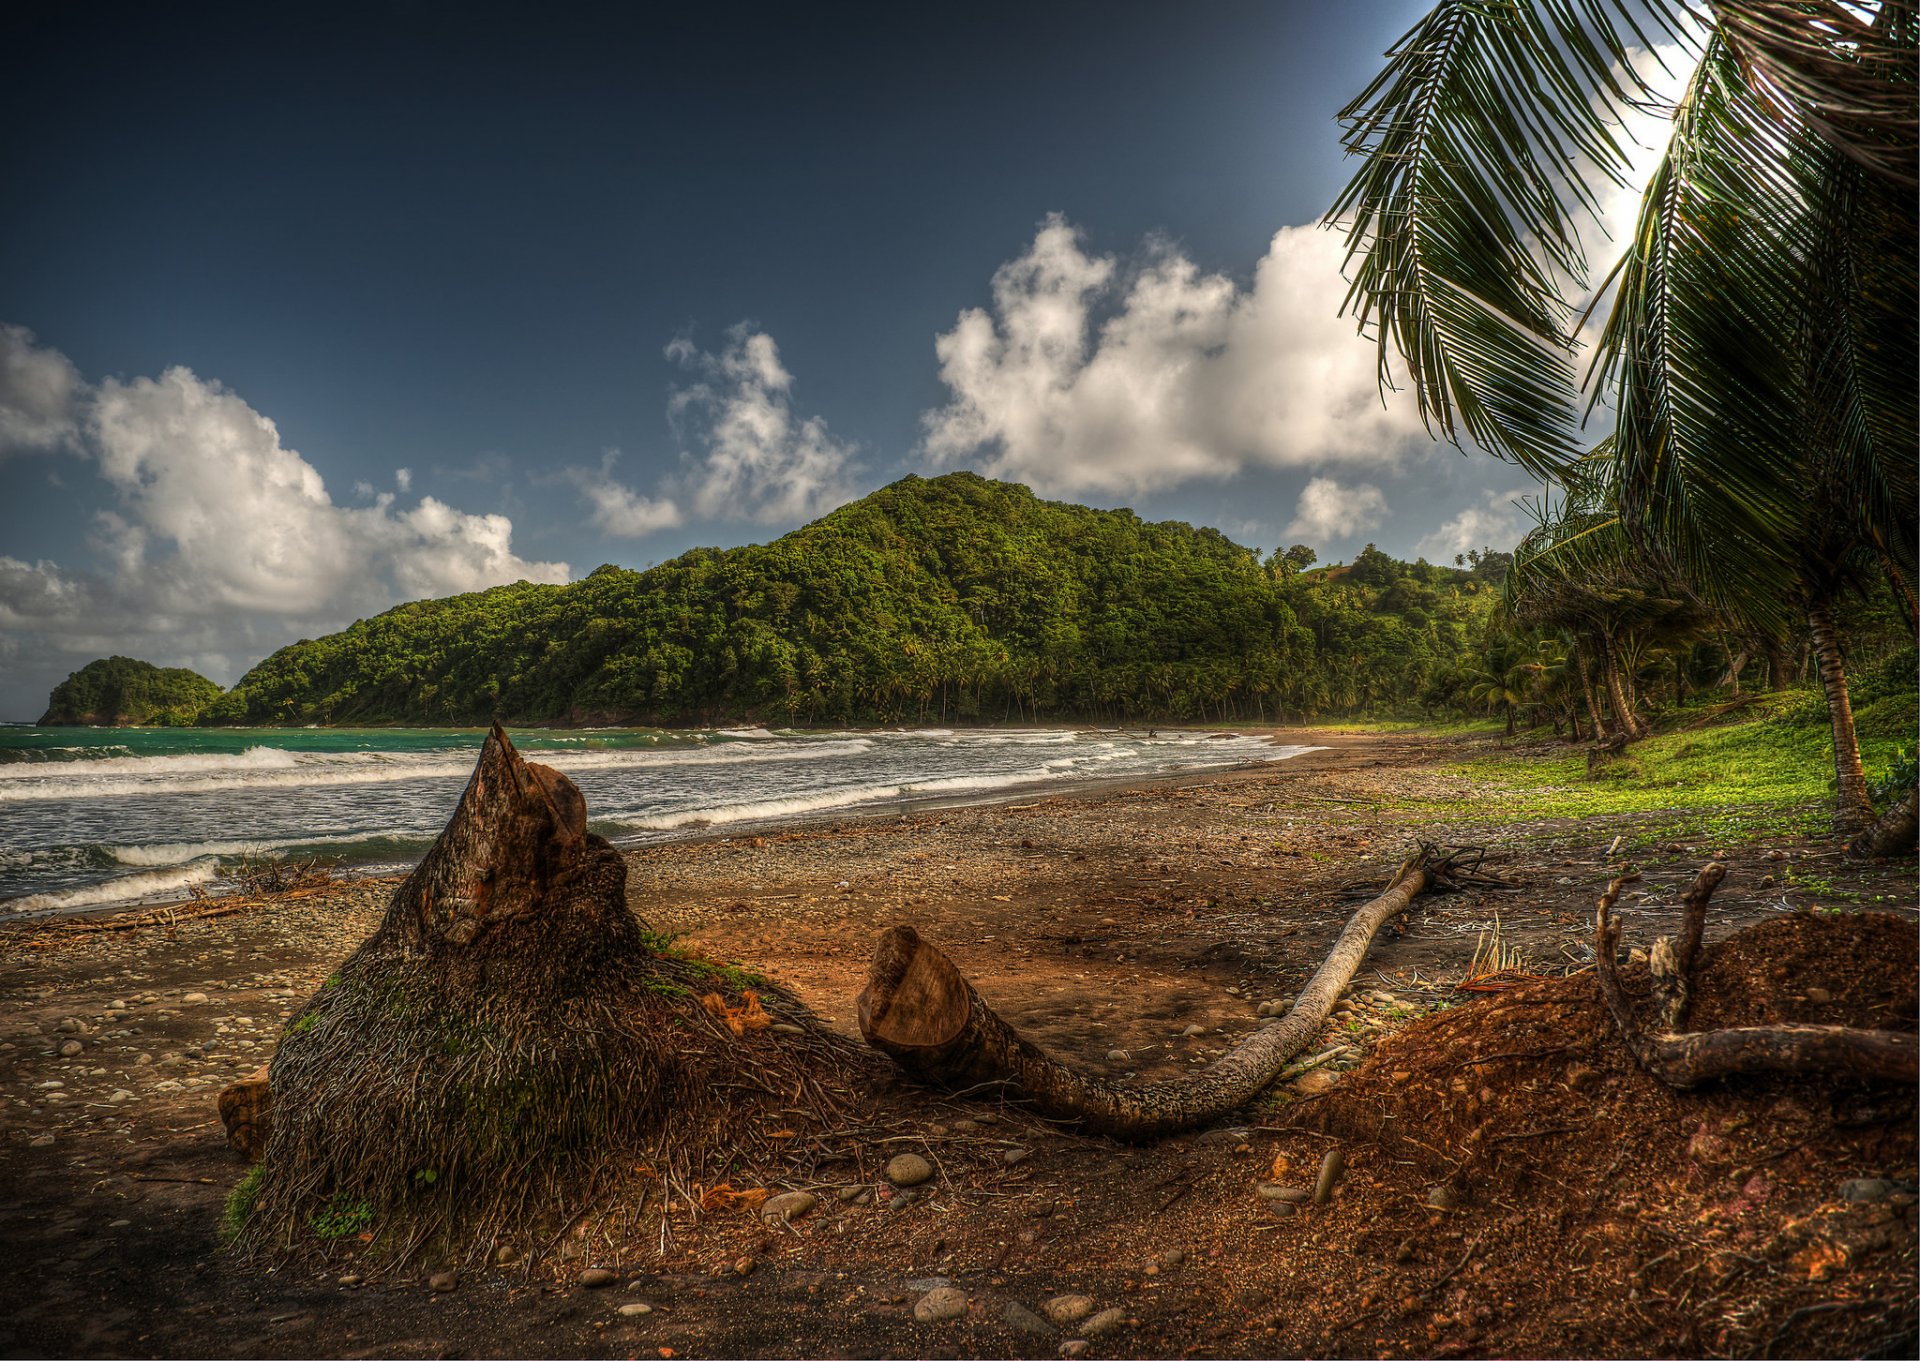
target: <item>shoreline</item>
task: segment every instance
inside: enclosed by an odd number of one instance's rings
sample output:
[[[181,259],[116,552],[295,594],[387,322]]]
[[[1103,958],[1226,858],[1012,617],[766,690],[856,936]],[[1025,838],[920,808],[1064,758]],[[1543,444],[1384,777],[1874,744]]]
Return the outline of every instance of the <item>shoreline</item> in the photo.
[[[971,793],[925,794],[716,825],[693,825],[635,838],[608,838],[624,855],[656,847],[804,830],[844,821],[863,821],[965,808],[1002,806],[1026,800],[1084,796],[1106,790],[1160,785],[1303,762],[1382,735],[1344,730],[1240,725],[1231,728],[1167,727],[1165,732],[1264,739],[1272,745],[1306,747],[1294,755],[1147,775],[1089,776],[1036,781]],[[202,897],[153,895],[71,908],[12,913],[0,901],[0,929],[38,922],[105,919],[130,914],[168,911],[239,896],[232,892],[209,892]],[[402,865],[377,860],[335,871],[341,883],[404,877],[417,861]],[[1051,725],[986,725],[976,731],[1051,732],[1067,730]],[[921,731],[895,728],[834,729],[818,731],[853,734]],[[1129,729],[1073,729],[1135,736]],[[415,729],[415,731],[470,731],[462,728]]]

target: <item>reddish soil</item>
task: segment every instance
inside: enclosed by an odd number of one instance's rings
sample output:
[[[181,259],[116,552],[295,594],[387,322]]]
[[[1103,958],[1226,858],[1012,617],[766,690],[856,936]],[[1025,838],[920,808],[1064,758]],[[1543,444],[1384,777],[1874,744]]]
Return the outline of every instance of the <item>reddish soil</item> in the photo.
[[[1497,825],[1484,791],[1442,769],[1447,743],[1360,737],[1281,766],[1155,785],[651,848],[630,857],[635,911],[708,953],[775,975],[846,1035],[873,939],[904,919],[944,946],[1003,1015],[1058,1053],[1102,1071],[1169,1076],[1207,1059],[1256,1025],[1255,1002],[1296,991],[1355,904],[1416,838],[1496,845],[1487,867],[1515,887],[1423,899],[1402,935],[1378,942],[1348,1004],[1309,1053],[1350,1042],[1323,1094],[1285,1086],[1233,1125],[1136,1149],[1045,1128],[1012,1106],[936,1096],[897,1081],[878,1058],[853,1063],[845,1079],[864,1094],[857,1123],[801,1132],[818,1152],[783,1182],[820,1193],[814,1214],[777,1228],[744,1211],[656,1216],[597,1219],[534,1260],[429,1291],[426,1264],[361,1285],[351,1239],[327,1261],[263,1269],[219,1249],[219,1207],[243,1168],[223,1146],[212,1095],[265,1058],[281,1023],[377,920],[385,889],[370,883],[217,919],[109,933],[16,932],[1,945],[0,1351],[8,1355],[1053,1355],[1079,1331],[1019,1331],[1005,1311],[1075,1292],[1122,1313],[1088,1355],[1910,1355],[1916,1339],[1913,1091],[1756,1079],[1674,1094],[1632,1068],[1585,973],[1480,995],[1452,991],[1494,915],[1536,971],[1577,968],[1615,833],[1660,834],[1659,817]],[[1915,1028],[1914,914],[1780,912],[1760,883],[1785,855],[1858,894],[1912,903],[1912,868],[1847,870],[1821,845],[1681,847],[1647,857],[1625,917],[1628,944],[1644,946],[1677,921],[1676,890],[1713,849],[1733,867],[1713,908],[1692,1021],[1700,1026],[1788,1020]],[[906,1148],[930,1155],[936,1178],[898,1210],[874,1183],[884,1159]],[[1255,1193],[1264,1179],[1304,1188],[1336,1146],[1347,1167],[1330,1204],[1294,1209]],[[967,1294],[967,1313],[943,1324],[915,1322],[912,1305],[939,1280]],[[1408,792],[1451,800],[1448,818],[1394,809]],[[596,1291],[577,1284],[587,1261],[618,1267],[621,1283]],[[1891,1178],[1864,1203],[1841,1198],[1843,1181]]]

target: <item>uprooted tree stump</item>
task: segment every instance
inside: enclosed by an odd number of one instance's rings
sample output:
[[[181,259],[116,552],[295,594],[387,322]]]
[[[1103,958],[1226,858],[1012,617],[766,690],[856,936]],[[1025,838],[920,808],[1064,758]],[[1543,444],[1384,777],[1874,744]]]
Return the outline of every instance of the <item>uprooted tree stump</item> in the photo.
[[[776,1156],[760,1129],[763,1107],[828,1101],[808,1070],[862,1052],[813,1026],[797,999],[766,981],[679,953],[646,931],[627,905],[625,861],[606,840],[588,831],[583,795],[562,773],[524,761],[496,725],[450,823],[413,873],[395,890],[381,925],[290,1021],[263,1083],[243,1080],[220,1102],[235,1147],[265,1154],[236,1207],[243,1249],[287,1249],[365,1233],[400,1262],[428,1242],[447,1261],[481,1257],[498,1238],[525,1243],[544,1225],[565,1226],[592,1198],[633,1180],[642,1163],[659,1179],[630,1188],[629,1207],[663,1185],[684,1188],[709,1164]]]
[[[1594,946],[1599,989],[1624,1043],[1642,1069],[1669,1086],[1684,1090],[1718,1078],[1744,1074],[1814,1075],[1913,1084],[1920,1082],[1920,1038],[1909,1032],[1822,1025],[1749,1026],[1690,1032],[1682,1030],[1690,1002],[1692,972],[1699,957],[1707,906],[1727,871],[1725,865],[1714,861],[1703,868],[1684,897],[1682,929],[1677,941],[1662,936],[1648,953],[1657,1015],[1652,1031],[1641,1028],[1618,974],[1619,925],[1612,913],[1622,888],[1638,875],[1612,879],[1597,906]]]
[[[1197,1075],[1161,1081],[1123,1084],[1080,1072],[1025,1038],[988,1006],[944,953],[908,926],[891,928],[879,942],[867,985],[858,999],[858,1019],[865,1039],[916,1078],[949,1089],[1004,1088],[1042,1117],[1069,1122],[1081,1131],[1141,1142],[1215,1119],[1241,1107],[1270,1085],[1316,1032],[1359,967],[1380,927],[1405,912],[1420,891],[1448,881],[1456,861],[1425,848],[1405,861],[1382,892],[1357,910],[1284,1019],[1255,1033]]]

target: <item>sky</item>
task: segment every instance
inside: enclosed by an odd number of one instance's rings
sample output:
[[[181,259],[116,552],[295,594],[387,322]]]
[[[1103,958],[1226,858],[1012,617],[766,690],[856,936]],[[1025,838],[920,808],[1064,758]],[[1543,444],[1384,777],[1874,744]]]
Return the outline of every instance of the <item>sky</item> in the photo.
[[[36,717],[52,684],[92,658],[119,652],[231,682],[270,651],[404,601],[514,580],[575,580],[605,561],[642,568],[694,546],[764,541],[901,476],[969,468],[1061,498],[1209,525],[1262,550],[1304,541],[1332,562],[1365,545],[1436,560],[1519,538],[1529,480],[1514,468],[1430,440],[1404,394],[1382,401],[1372,345],[1341,317],[1343,238],[1316,225],[1348,175],[1334,118],[1425,4],[1212,0],[1189,4],[716,6],[664,18],[658,6],[42,6],[9,17],[0,51],[0,181],[10,188],[0,223],[0,720]]]

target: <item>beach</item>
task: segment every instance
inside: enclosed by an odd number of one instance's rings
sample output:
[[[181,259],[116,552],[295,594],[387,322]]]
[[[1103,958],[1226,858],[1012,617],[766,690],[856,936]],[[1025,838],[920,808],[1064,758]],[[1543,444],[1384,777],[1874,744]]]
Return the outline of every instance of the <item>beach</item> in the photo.
[[[1490,740],[1319,730],[1270,736],[1322,748],[1279,763],[1088,787],[1006,801],[712,834],[627,851],[629,905],[648,926],[715,960],[735,961],[792,989],[828,1029],[857,1042],[854,1002],[880,931],[904,921],[941,944],[992,1005],[1032,1040],[1108,1076],[1171,1077],[1203,1064],[1260,1025],[1262,1005],[1292,996],[1352,911],[1420,840],[1489,846],[1486,868],[1512,887],[1423,898],[1401,933],[1381,936],[1341,1010],[1309,1048],[1324,1073],[1241,1127],[1129,1148],[1052,1129],[1009,1107],[910,1089],[877,1059],[853,1075],[892,1123],[846,1134],[850,1163],[807,1184],[827,1203],[809,1222],[769,1233],[750,1214],[678,1221],[669,1251],[606,1239],[630,1288],[605,1295],[579,1289],[564,1251],[430,1293],[422,1266],[367,1284],[349,1259],[262,1272],[219,1251],[219,1206],[245,1167],[226,1147],[213,1100],[222,1086],[267,1062],[280,1027],[379,920],[392,881],[360,878],[203,917],[141,911],[136,929],[105,916],[11,927],[0,940],[0,1079],[8,1185],[0,1189],[1,1342],[11,1354],[310,1355],[1027,1354],[1059,1345],[1018,1327],[1022,1309],[1069,1290],[1124,1310],[1100,1354],[1431,1350],[1431,1317],[1497,1351],[1537,1350],[1547,1334],[1503,1331],[1501,1315],[1455,1323],[1438,1293],[1413,1324],[1380,1315],[1392,1272],[1420,1268],[1429,1282],[1463,1253],[1490,1253],[1522,1284],[1541,1270],[1532,1203],[1486,1201],[1456,1220],[1420,1208],[1430,1170],[1355,1149],[1348,1185],[1323,1214],[1278,1217],[1253,1184],[1284,1163],[1310,1174],[1329,1144],[1322,1112],[1347,1089],[1391,1101],[1407,1038],[1494,1005],[1454,991],[1493,920],[1553,988],[1578,967],[1614,836],[1632,833],[1649,893],[1630,916],[1642,944],[1678,919],[1674,893],[1717,846],[1661,841],[1658,818],[1514,821],[1454,763]],[[1649,1250],[1594,1266],[1611,1286],[1525,1326],[1556,1328],[1560,1349],[1658,1350],[1690,1316],[1684,1308],[1636,1312],[1623,1282]],[[1855,1105],[1848,1128],[1821,1134],[1817,1164],[1779,1156],[1771,1217],[1787,1215],[1796,1178],[1897,1174],[1912,1161],[1911,1120]],[[1759,885],[1776,851],[1827,867],[1821,846],[1725,847],[1733,868],[1709,935],[1782,918]],[[898,1213],[836,1197],[901,1147],[924,1150],[942,1169],[933,1191]],[[916,1323],[911,1306],[937,1277],[994,1302],[946,1340]],[[1851,1281],[1865,1299],[1896,1298],[1913,1260],[1911,1216]],[[1641,1090],[1623,1055],[1581,1054],[1588,1080]],[[1857,988],[1812,1019],[1847,1020],[1884,1000]],[[1720,1119],[1711,1100],[1684,1110],[1648,1089],[1665,1123]],[[1752,1128],[1719,1135],[1758,1156],[1779,1142]],[[1850,870],[1867,887],[1908,871]],[[1601,1169],[1573,1158],[1584,1195]],[[1512,1253],[1487,1236],[1508,1219]],[[1286,1282],[1269,1253],[1286,1240]]]

